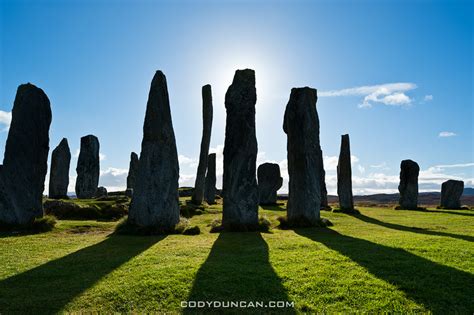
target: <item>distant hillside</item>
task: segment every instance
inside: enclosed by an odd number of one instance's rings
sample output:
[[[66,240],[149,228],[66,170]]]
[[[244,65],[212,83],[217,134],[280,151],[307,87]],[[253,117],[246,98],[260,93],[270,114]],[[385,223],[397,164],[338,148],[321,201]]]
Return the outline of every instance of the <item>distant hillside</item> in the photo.
[[[464,196],[474,196],[474,188],[468,187],[466,188],[464,188],[463,195]]]

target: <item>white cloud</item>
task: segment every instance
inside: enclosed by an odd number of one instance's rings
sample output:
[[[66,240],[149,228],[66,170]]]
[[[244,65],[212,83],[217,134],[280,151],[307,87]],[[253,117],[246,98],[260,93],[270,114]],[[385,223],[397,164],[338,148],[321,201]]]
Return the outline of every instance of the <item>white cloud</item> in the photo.
[[[399,106],[410,105],[414,100],[404,93],[408,92],[417,88],[416,84],[412,83],[387,83],[389,84],[384,84],[368,86],[363,86],[338,90],[322,91],[318,93],[318,96],[323,97],[353,96],[362,96],[364,97],[362,101],[359,105],[360,108],[370,108],[375,103],[379,103],[392,106]]]
[[[441,137],[452,137],[457,135],[456,133],[449,131],[444,131],[440,132],[438,136]]]
[[[434,100],[433,99],[433,95],[425,95],[423,100],[426,102]]]
[[[106,155],[101,153],[99,153],[99,160],[101,161],[106,160]]]
[[[99,182],[99,186],[103,186],[107,188],[108,191],[122,191],[126,189],[126,178],[128,174],[128,170],[126,169],[116,168],[110,167],[100,172]]]
[[[10,126],[12,117],[12,113],[3,111],[0,110],[0,124],[5,126],[1,129],[1,132],[6,131],[8,131]]]
[[[364,172],[365,174],[365,167],[364,167],[361,165],[357,165],[358,171],[363,174]]]

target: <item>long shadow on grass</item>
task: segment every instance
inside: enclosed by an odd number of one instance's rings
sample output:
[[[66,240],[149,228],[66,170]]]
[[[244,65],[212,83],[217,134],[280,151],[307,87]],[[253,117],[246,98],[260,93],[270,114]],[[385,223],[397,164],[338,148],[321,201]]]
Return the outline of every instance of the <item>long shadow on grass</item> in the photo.
[[[278,204],[270,205],[260,205],[261,208],[265,210],[280,211],[286,211],[286,208],[284,203],[276,203]]]
[[[437,210],[425,209],[422,209],[418,210],[396,210],[399,211],[416,211],[423,212],[436,213],[449,214],[465,216],[474,216],[474,211],[472,210],[460,210],[456,211],[448,210]]]
[[[245,233],[221,233],[215,242],[208,257],[198,271],[187,301],[239,301],[252,302],[261,301],[266,304],[270,301],[289,301],[289,298],[280,278],[273,269],[269,261],[268,245],[259,233],[249,232]],[[245,311],[250,313],[271,312],[295,313],[293,308],[221,308],[207,307],[205,308],[185,308],[184,312],[189,314],[194,312],[203,313],[214,312],[219,313],[238,312]]]
[[[148,237],[131,237],[112,235],[103,241],[94,245],[79,250],[61,258],[51,261],[26,272],[10,277],[0,282],[0,312],[7,314],[23,314],[27,313],[38,314],[52,314],[60,311],[77,296],[92,286],[102,278],[123,264],[146,250],[164,238],[164,236]]]
[[[374,224],[388,228],[397,230],[410,232],[415,233],[428,235],[448,237],[474,242],[474,237],[466,235],[448,233],[423,229],[422,228],[410,227],[402,225],[392,223],[384,222],[374,218],[366,216],[362,214],[356,214],[351,216],[365,222],[369,223]]]
[[[474,299],[471,298],[474,291],[474,276],[469,273],[431,261],[408,252],[402,249],[390,247],[364,240],[344,235],[329,229],[299,229],[295,232],[314,241],[319,242],[349,258],[368,270],[371,274],[392,284],[405,293],[407,297],[423,305],[434,313],[443,314],[456,312],[461,313],[471,313],[474,309]]]

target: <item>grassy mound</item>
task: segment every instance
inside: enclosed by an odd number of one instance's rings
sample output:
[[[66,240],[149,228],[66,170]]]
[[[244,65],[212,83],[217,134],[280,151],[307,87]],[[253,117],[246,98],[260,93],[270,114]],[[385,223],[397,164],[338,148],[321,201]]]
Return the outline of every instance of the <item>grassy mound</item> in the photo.
[[[80,199],[46,200],[44,203],[44,210],[47,215],[52,215],[61,220],[88,220],[111,221],[116,221],[128,214],[129,199],[126,197],[121,196],[117,197],[104,197],[96,199]]]
[[[177,225],[171,229],[157,226],[140,226],[134,225],[129,222],[127,217],[124,217],[115,228],[115,233],[123,235],[137,235],[139,236],[156,235],[181,234],[186,235],[200,235],[200,228],[197,226],[190,226],[190,222],[187,218],[181,217]]]
[[[327,219],[323,218],[322,218],[317,221],[319,222],[313,223],[309,222],[306,218],[300,218],[296,219],[291,222],[288,220],[287,216],[281,216],[276,219],[280,222],[278,228],[284,230],[298,228],[319,227],[326,227],[334,225]]]
[[[20,234],[32,234],[45,232],[52,231],[57,222],[55,217],[51,215],[46,215],[39,218],[35,218],[34,221],[29,224],[21,225],[13,224],[0,223],[0,232],[12,232]]]

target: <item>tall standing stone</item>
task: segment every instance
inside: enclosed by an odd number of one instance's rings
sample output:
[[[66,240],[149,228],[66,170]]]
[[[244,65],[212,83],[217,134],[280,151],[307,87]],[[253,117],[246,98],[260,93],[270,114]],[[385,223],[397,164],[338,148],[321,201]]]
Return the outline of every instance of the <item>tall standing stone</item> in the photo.
[[[281,177],[279,164],[274,163],[266,163],[259,165],[257,171],[258,184],[259,196],[259,205],[269,205],[276,204],[277,200],[277,192],[281,187],[283,182],[283,178]]]
[[[400,179],[400,183],[398,187],[400,194],[399,204],[401,209],[418,209],[418,177],[420,169],[418,164],[411,160],[403,160],[401,163]]]
[[[93,135],[88,135],[81,138],[80,154],[79,155],[76,169],[77,175],[75,189],[77,198],[84,199],[93,198],[96,196],[99,180],[100,171],[99,152],[99,142],[97,137]]]
[[[206,85],[202,87],[203,113],[203,129],[201,142],[199,162],[197,172],[193,194],[191,199],[194,204],[200,205],[203,201],[205,185],[205,179],[207,164],[208,155],[211,137],[213,113],[211,85]]]
[[[127,189],[134,189],[136,181],[136,179],[138,171],[139,159],[138,155],[134,152],[131,152],[129,168],[129,171],[127,177]]]
[[[340,153],[337,168],[337,190],[339,201],[339,205],[341,210],[348,210],[350,211],[354,209],[352,187],[351,157],[350,148],[350,144],[349,135],[347,134],[341,136],[341,142]]]
[[[166,78],[162,71],[157,71],[151,83],[143,130],[143,137],[137,177],[130,207],[128,220],[131,225],[154,227],[165,231],[172,230],[179,221],[179,201],[178,190],[179,170],[178,157],[171,115]]]
[[[441,196],[441,202],[440,207],[448,209],[457,209],[461,208],[460,196],[462,196],[464,188],[464,182],[457,180],[449,180],[442,183]]]
[[[317,225],[320,218],[321,193],[320,182],[321,177],[320,172],[320,161],[322,160],[320,147],[319,134],[319,120],[316,108],[317,97],[317,93],[316,89],[306,87],[302,88],[292,88],[290,98],[285,111],[283,129],[287,136],[287,151],[289,182],[289,194],[287,206],[287,217],[289,225]]]
[[[0,221],[9,224],[26,224],[43,215],[42,196],[47,168],[47,163],[49,148],[49,130],[52,117],[49,99],[41,89],[29,83],[19,86],[16,95],[12,112],[12,118],[5,149],[3,164],[0,168]]]
[[[320,173],[320,178],[321,198],[321,203],[320,208],[326,210],[330,210],[330,208],[328,202],[327,189],[325,181],[325,174],[323,158],[323,154],[321,150],[320,151],[319,157]]]
[[[58,199],[67,198],[67,191],[69,183],[69,172],[71,156],[70,150],[67,139],[63,138],[57,147],[53,150],[51,158],[50,174],[49,189],[49,198]]]
[[[208,155],[207,170],[205,181],[205,189],[204,196],[208,204],[214,204],[215,202],[216,188],[216,155],[217,154],[213,153]]]
[[[222,223],[224,228],[252,228],[258,226],[258,189],[256,179],[257,144],[255,126],[255,112],[256,98],[255,75],[254,69],[236,70],[231,86],[228,89],[225,96],[225,105],[227,114],[224,152],[223,195],[223,214]]]

